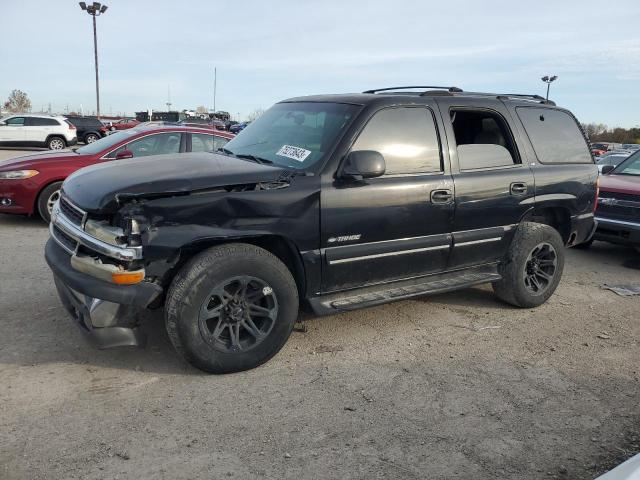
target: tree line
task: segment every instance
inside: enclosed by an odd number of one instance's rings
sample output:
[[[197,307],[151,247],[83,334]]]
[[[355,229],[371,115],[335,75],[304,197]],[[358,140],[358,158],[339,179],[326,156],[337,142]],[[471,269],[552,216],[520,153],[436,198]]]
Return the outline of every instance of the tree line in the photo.
[[[582,125],[591,142],[596,142],[631,143],[640,143],[640,128],[636,127],[627,129],[619,127],[611,128],[604,124],[591,123]]]

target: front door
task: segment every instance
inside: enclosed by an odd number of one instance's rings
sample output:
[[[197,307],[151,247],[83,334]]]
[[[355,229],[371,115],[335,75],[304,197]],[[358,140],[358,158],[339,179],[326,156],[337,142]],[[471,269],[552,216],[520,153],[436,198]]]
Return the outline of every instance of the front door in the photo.
[[[25,117],[12,117],[5,120],[6,124],[1,126],[0,127],[0,143],[8,145],[16,144],[17,145],[22,144],[25,140]]]
[[[321,190],[321,250],[323,254],[323,291],[328,292],[414,277],[442,271],[446,266],[451,244],[450,228],[453,212],[453,184],[449,169],[448,154],[441,148],[439,131],[443,125],[435,110],[435,104],[429,103],[421,106],[386,107],[371,113],[368,120],[351,147],[350,151],[373,150],[383,154],[387,171],[381,177],[357,181],[337,178]]]
[[[505,254],[517,225],[528,210],[533,209],[535,187],[533,173],[518,145],[517,133],[509,127],[509,113],[503,105],[481,99],[465,100],[465,106],[459,106],[454,97],[438,99],[452,154],[452,170],[455,189],[455,212],[453,224],[453,247],[448,269],[455,269],[500,260]]]

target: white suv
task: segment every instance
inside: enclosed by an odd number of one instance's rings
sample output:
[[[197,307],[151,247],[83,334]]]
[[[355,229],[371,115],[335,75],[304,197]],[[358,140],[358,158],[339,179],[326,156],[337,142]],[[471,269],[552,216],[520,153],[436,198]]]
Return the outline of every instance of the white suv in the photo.
[[[25,114],[15,114],[0,119],[0,146],[46,147],[52,150],[60,150],[77,143],[77,132],[76,127],[61,116],[56,116]]]

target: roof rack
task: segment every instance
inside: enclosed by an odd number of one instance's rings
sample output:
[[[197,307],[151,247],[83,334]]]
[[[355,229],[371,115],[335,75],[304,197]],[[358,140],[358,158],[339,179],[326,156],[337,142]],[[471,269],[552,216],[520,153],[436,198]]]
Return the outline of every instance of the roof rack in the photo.
[[[420,89],[434,89],[445,90],[449,92],[454,92],[458,93],[464,91],[457,87],[453,86],[449,87],[441,86],[402,86],[398,87],[392,87],[368,90],[361,93],[372,94],[376,93],[397,90]]]
[[[454,86],[450,87],[440,86],[402,86],[368,90],[362,93],[369,94],[384,92],[389,92],[397,90],[406,90],[425,89],[419,96],[452,96],[456,94],[461,94],[473,96],[493,97],[502,100],[514,99],[527,100],[543,104],[555,106],[556,103],[543,97],[538,95],[522,94],[502,94],[479,92],[466,92],[459,88]]]

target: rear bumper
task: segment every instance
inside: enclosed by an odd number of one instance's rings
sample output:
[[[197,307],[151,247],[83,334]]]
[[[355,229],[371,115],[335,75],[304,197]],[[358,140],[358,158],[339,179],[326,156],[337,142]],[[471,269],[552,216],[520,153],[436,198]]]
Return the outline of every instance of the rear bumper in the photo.
[[[77,144],[78,142],[78,138],[76,137],[74,137],[70,140],[66,140],[68,146],[73,146]]]
[[[45,247],[45,257],[53,273],[55,283],[61,302],[75,323],[97,348],[107,348],[121,346],[142,346],[145,342],[144,336],[137,327],[137,313],[156,299],[163,292],[160,286],[146,282],[127,286],[110,284],[74,270],[70,261],[71,256],[50,238]]]
[[[592,213],[577,215],[571,218],[570,241],[570,245],[577,245],[588,241],[593,235],[597,227],[597,223]]]
[[[598,223],[598,227],[595,233],[594,238],[598,240],[627,245],[640,245],[640,221],[629,221],[597,216],[596,219]]]

